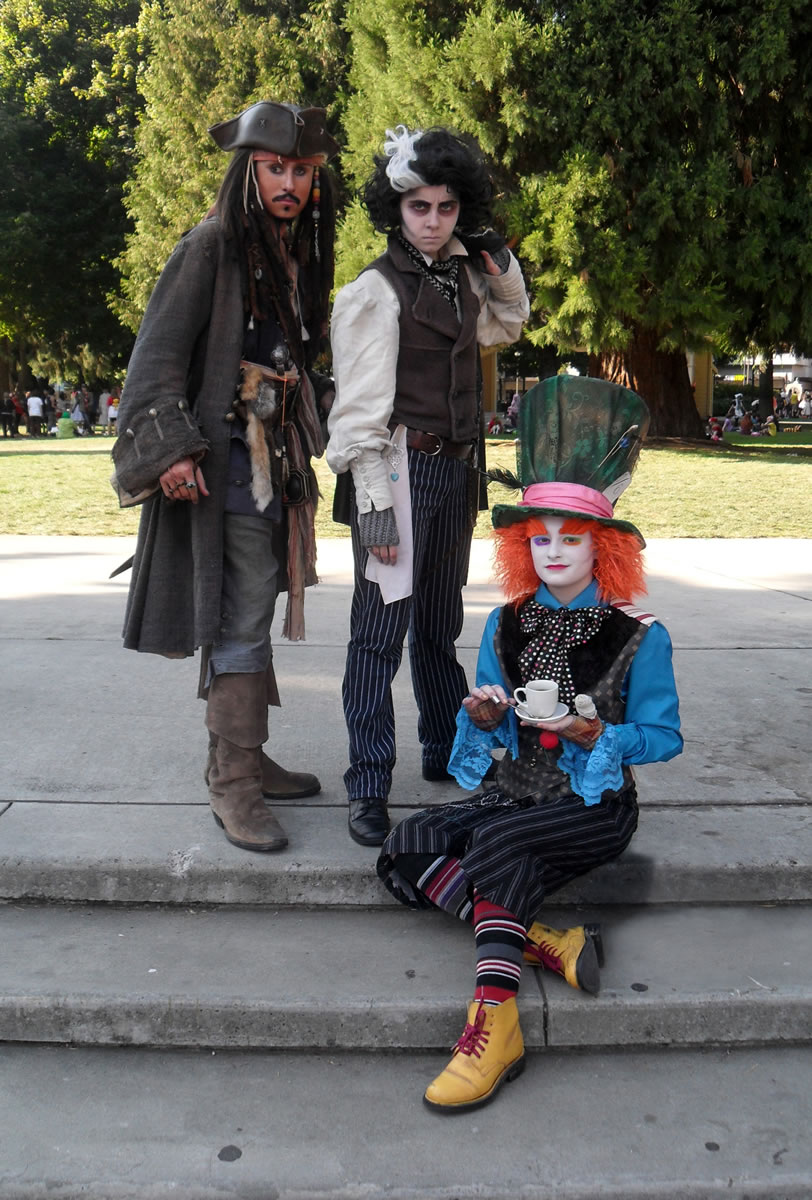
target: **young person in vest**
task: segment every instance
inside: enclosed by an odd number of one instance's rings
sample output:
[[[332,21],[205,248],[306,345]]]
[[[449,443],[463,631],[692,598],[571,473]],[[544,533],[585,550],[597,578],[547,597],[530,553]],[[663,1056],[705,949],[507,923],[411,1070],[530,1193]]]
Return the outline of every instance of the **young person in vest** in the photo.
[[[519,505],[497,505],[493,511],[496,570],[508,602],[490,614],[481,643],[475,686],[463,701],[450,768],[464,788],[474,789],[485,775],[494,746],[507,747],[494,781],[472,798],[418,812],[397,825],[385,842],[378,863],[379,876],[399,901],[416,908],[439,907],[473,925],[476,948],[476,980],[466,1024],[448,1067],[429,1085],[424,1102],[443,1112],[467,1110],[491,1101],[502,1083],[517,1076],[525,1064],[516,998],[523,964],[547,967],[584,992],[597,993],[602,949],[597,925],[558,930],[537,921],[547,898],[572,879],[620,856],[638,826],[633,764],[672,759],[682,748],[670,640],[664,627],[630,602],[645,590],[641,563],[643,539],[634,526],[613,516],[613,502],[628,479],[649,421],[645,405],[636,395],[603,381],[562,378],[539,384],[525,396],[520,417],[520,478],[527,483]],[[532,680],[556,681],[560,702],[547,720],[531,721],[518,716],[512,693]]]
[[[468,687],[454,647],[463,621],[461,591],[466,579],[473,526],[478,508],[481,429],[478,347],[516,341],[529,309],[520,267],[500,237],[488,229],[492,184],[479,154],[445,129],[411,132],[402,126],[391,132],[361,196],[374,226],[388,235],[388,250],[336,296],[331,329],[336,396],[329,418],[328,463],[338,474],[336,516],[352,525],[355,583],[343,696],[351,762],[344,778],[349,800],[349,834],[361,845],[381,845],[389,829],[387,805],[396,753],[391,687],[408,629],[411,675],[418,708],[424,779],[448,782],[447,762],[455,734],[456,713]]]
[[[265,799],[308,797],[321,789],[315,774],[288,771],[261,750],[268,736],[268,705],[279,705],[269,632],[279,591],[289,590],[284,636],[302,639],[304,587],[315,582],[314,508],[317,491],[309,459],[323,453],[322,417],[312,365],[326,337],[329,298],[333,277],[334,213],[326,162],[338,148],[326,129],[324,109],[262,101],[209,130],[219,149],[233,152],[211,214],[180,240],[161,274],[147,307],[128,369],[118,417],[119,435],[113,451],[121,503],[144,502],[125,623],[125,647],[180,658],[203,648],[199,694],[206,699],[209,752],[205,775],[214,818],[232,844],[255,852],[280,850],[288,839]]]

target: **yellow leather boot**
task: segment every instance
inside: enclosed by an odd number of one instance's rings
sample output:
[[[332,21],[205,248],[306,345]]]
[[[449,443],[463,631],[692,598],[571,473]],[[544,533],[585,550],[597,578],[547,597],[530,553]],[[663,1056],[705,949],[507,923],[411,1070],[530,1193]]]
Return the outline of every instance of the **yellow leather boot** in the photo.
[[[525,1067],[524,1048],[515,997],[511,998],[496,1006],[487,1006],[481,1001],[473,1000],[469,1006],[467,1023],[461,1036],[454,1047],[452,1059],[444,1070],[429,1086],[424,1096],[424,1104],[440,1112],[467,1111],[489,1103],[495,1096],[502,1083],[516,1078]]]
[[[600,989],[599,967],[604,963],[603,950],[599,924],[589,924],[559,931],[535,921],[528,931],[523,958],[527,963],[547,968],[562,976],[573,987],[596,995]]]

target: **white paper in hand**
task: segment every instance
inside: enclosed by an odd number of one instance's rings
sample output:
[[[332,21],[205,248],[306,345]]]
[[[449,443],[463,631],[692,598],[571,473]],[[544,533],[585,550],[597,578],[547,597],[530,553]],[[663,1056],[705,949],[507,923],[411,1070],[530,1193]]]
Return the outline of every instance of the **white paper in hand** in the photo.
[[[390,454],[390,478],[394,512],[400,540],[397,549],[397,563],[393,566],[380,563],[372,554],[368,554],[364,577],[379,584],[384,605],[412,595],[413,573],[413,549],[411,503],[405,426],[398,424],[392,436],[394,452]]]

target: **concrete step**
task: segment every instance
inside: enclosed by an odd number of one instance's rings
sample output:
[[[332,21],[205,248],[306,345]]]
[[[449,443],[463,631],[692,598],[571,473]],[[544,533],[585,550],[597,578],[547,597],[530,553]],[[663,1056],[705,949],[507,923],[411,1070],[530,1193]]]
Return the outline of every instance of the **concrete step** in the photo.
[[[291,843],[283,853],[255,854],[232,847],[213,823],[208,805],[109,805],[36,802],[11,804],[0,816],[0,899],[141,904],[210,904],[339,906],[386,906],[394,904],[375,874],[376,850],[357,846],[347,835],[345,806],[287,805],[281,813]],[[632,847],[621,859],[576,881],[555,895],[556,904],[726,903],[795,902],[812,900],[812,812],[805,806],[644,808]],[[395,821],[410,810],[394,807]]]
[[[2,910],[3,949],[7,964],[0,1002],[0,1041],[228,1048],[375,1050],[444,1048],[458,1037],[472,990],[474,957],[472,929],[443,914],[400,910],[308,912],[48,906],[9,906]],[[614,908],[604,922],[606,961],[598,998],[571,988],[558,975],[527,967],[519,1000],[525,1039],[530,1048],[783,1043],[809,1040],[812,1033],[812,962],[809,955],[810,908],[745,906]],[[549,921],[562,925],[573,915],[550,910]],[[586,911],[578,918],[593,919],[599,914]]]
[[[421,1105],[423,1089],[447,1062],[447,1054],[365,1055],[162,1051],[0,1046],[0,1077],[8,1097],[0,1130],[0,1196],[8,1200],[181,1200],[587,1200],[808,1200],[812,1190],[812,1049],[798,1048],[569,1054],[561,1051],[528,1054],[527,1069],[487,1108],[444,1121]]]

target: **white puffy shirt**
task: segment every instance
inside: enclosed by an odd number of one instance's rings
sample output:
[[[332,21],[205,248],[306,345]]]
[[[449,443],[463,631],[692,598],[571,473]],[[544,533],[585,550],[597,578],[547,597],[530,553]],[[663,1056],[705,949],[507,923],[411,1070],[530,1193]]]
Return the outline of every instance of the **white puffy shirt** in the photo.
[[[337,292],[332,315],[331,338],[336,394],[328,421],[329,439],[326,455],[328,463],[336,475],[351,469],[359,512],[392,507],[387,455],[391,447],[389,425],[394,405],[399,344],[399,303],[396,294],[381,272],[369,269]],[[481,303],[477,327],[477,342],[484,347],[516,342],[529,313],[529,303],[519,264],[511,253],[509,267],[502,275],[492,276],[464,263],[472,289]],[[468,256],[461,242],[453,237],[447,246],[450,255]]]

